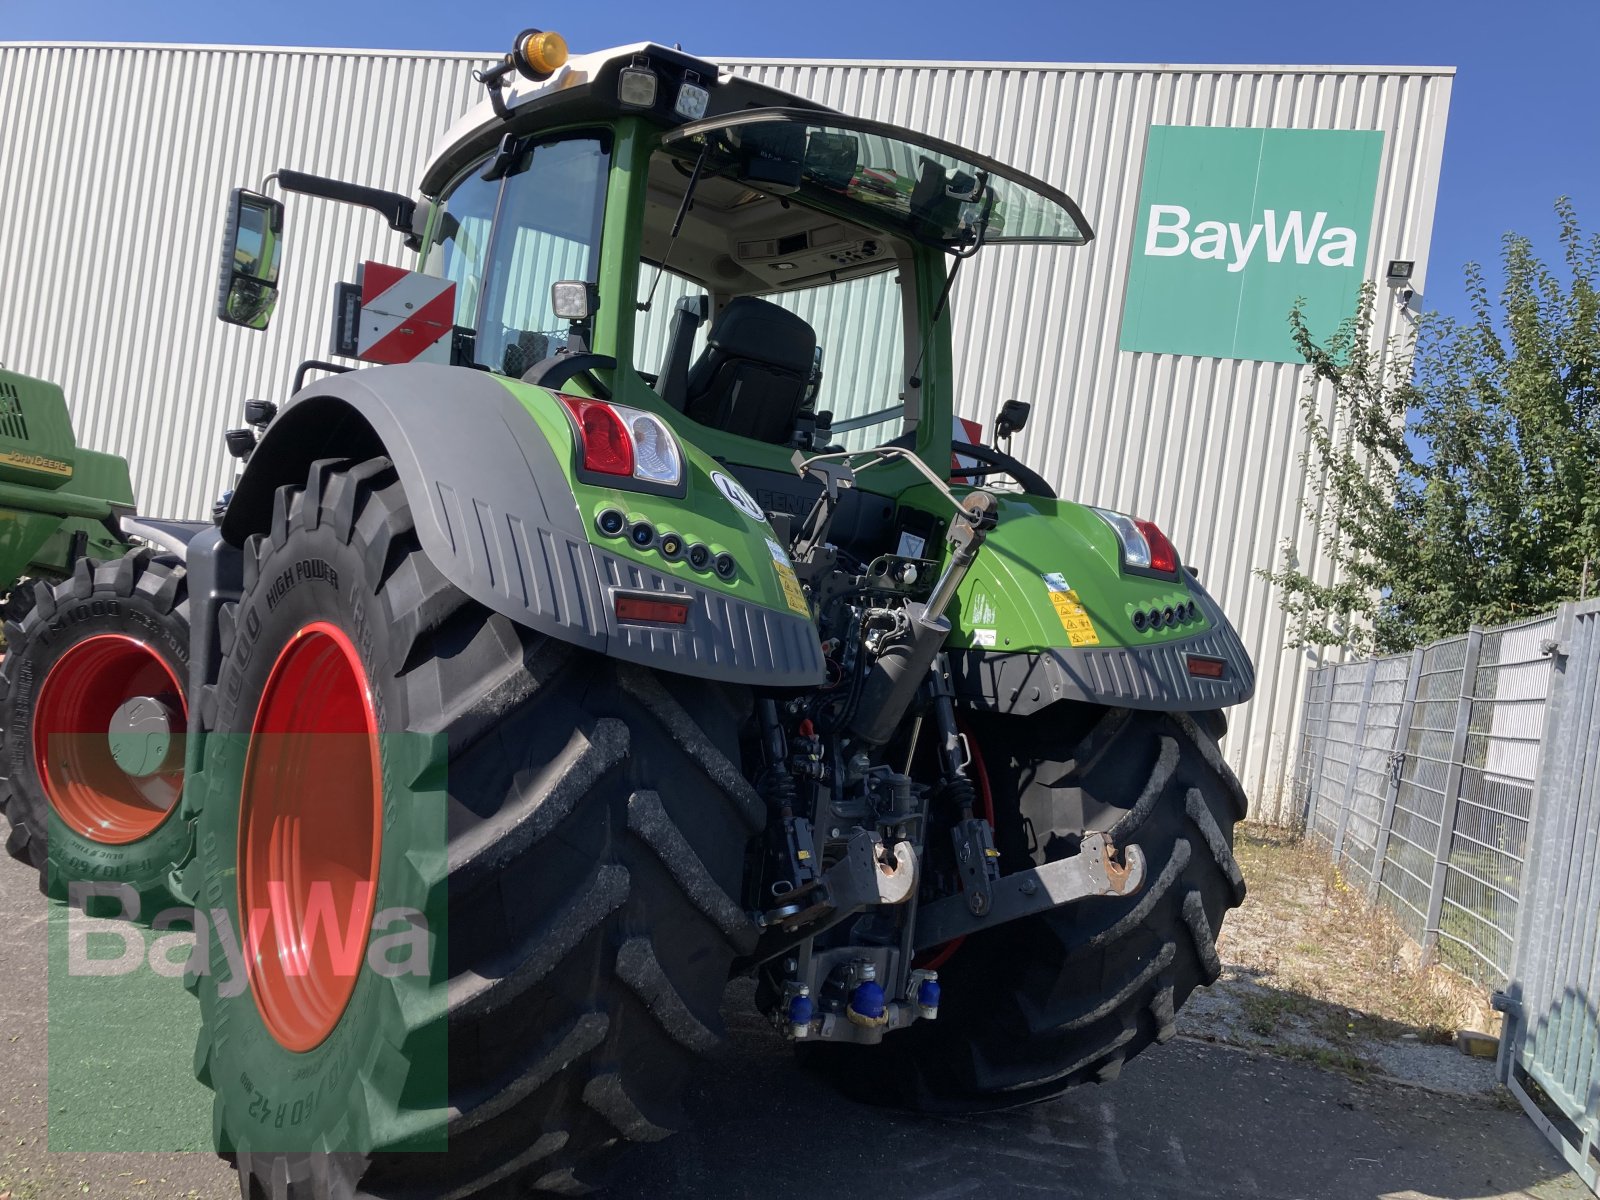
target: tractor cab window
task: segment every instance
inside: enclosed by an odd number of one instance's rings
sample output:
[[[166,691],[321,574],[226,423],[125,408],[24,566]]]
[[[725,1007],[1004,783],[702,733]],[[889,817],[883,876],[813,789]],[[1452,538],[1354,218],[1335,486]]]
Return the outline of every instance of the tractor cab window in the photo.
[[[427,258],[424,270],[456,282],[456,324],[471,343],[471,360],[491,370],[516,377],[566,344],[567,328],[551,309],[551,285],[559,280],[596,280],[609,148],[598,136],[530,140],[475,164],[446,196],[433,252]]]
[[[635,328],[635,366],[665,402],[701,424],[770,444],[861,449],[896,440],[910,431],[906,404],[909,250],[900,239],[728,178],[704,174],[696,181],[690,204],[683,203],[694,168],[664,151],[652,159],[644,220],[639,293],[641,308]]]

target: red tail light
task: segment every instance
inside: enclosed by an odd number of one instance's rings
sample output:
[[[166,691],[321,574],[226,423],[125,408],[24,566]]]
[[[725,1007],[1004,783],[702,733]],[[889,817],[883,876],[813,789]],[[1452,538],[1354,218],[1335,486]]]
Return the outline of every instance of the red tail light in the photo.
[[[1123,569],[1135,573],[1171,577],[1178,574],[1178,559],[1174,546],[1156,524],[1147,520],[1134,518],[1109,510],[1096,508],[1092,510],[1113,530],[1120,546]]]
[[[1149,548],[1150,567],[1155,570],[1168,573],[1177,573],[1177,557],[1173,545],[1163,532],[1151,521],[1135,518],[1134,524],[1144,536]]]
[[[634,454],[632,441],[619,414],[607,404],[569,395],[560,395],[561,399],[576,420],[581,438],[583,466],[586,470],[600,474],[629,477],[634,474]]]

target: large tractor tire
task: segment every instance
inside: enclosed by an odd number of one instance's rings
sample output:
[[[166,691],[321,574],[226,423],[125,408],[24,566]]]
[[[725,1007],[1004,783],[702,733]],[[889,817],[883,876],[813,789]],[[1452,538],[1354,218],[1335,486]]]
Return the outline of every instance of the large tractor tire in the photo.
[[[21,621],[6,623],[6,652],[0,666],[0,806],[11,823],[7,851],[39,871],[42,891],[68,899],[70,884],[91,883],[102,894],[117,884],[133,888],[141,907],[166,895],[167,876],[188,850],[188,829],[178,814],[187,712],[189,632],[186,574],[181,561],[142,547],[101,565],[81,559],[71,577],[53,586],[38,582]],[[106,896],[89,907],[120,912],[121,900]]]
[[[584,1189],[628,1143],[659,1140],[683,1122],[679,1095],[698,1059],[721,1039],[719,1003],[734,956],[752,949],[756,933],[736,902],[745,850],[765,811],[737,768],[737,730],[749,697],[719,685],[635,669],[532,633],[470,601],[422,554],[395,470],[383,459],[314,463],[306,485],[278,489],[271,529],[247,542],[243,597],[222,612],[223,670],[200,701],[207,741],[197,787],[199,858],[186,881],[204,911],[270,910],[261,951],[236,981],[211,927],[205,969],[188,977],[204,1014],[196,1074],[213,1089],[217,1148],[235,1158],[246,1200],[473,1197]],[[338,965],[322,947],[294,942],[318,884],[329,884],[340,930],[408,909],[431,945],[422,978]]]
[[[1134,897],[1088,899],[970,936],[938,955],[942,1003],[937,1021],[922,1021],[872,1047],[821,1045],[806,1048],[806,1058],[857,1100],[943,1114],[1006,1108],[1048,1099],[1081,1082],[1112,1080],[1135,1053],[1174,1036],[1176,1013],[1196,987],[1212,983],[1221,971],[1215,943],[1225,913],[1243,901],[1246,886],[1231,850],[1235,823],[1246,815],[1246,795],[1222,758],[1210,729],[1221,729],[1216,715],[1159,714],[1058,704],[1027,718],[978,717],[969,729],[980,786],[992,804],[1002,875],[1074,854],[1082,830],[1108,831],[1117,846],[1138,845],[1147,862],[1146,884]]]

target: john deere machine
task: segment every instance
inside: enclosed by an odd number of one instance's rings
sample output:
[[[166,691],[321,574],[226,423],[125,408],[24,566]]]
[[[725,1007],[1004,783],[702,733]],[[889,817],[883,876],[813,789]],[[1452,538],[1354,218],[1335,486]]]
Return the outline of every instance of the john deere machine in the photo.
[[[53,383],[0,369],[0,590],[4,595],[4,659],[0,663],[0,808],[10,821],[7,850],[40,871],[42,885],[50,890],[47,837],[57,856],[56,884],[71,878],[139,881],[118,841],[124,830],[107,816],[90,781],[124,778],[112,750],[135,772],[143,769],[137,757],[153,748],[137,709],[120,709],[123,697],[107,702],[124,675],[136,692],[160,695],[163,704],[180,704],[188,634],[182,618],[179,561],[160,548],[197,527],[186,523],[149,523],[137,518],[126,460],[78,446],[62,389]],[[143,818],[153,825],[176,802],[177,788],[154,772],[130,777],[150,790],[155,807]],[[109,772],[81,759],[90,742],[62,738],[53,761],[44,751],[44,730],[95,729],[91,759],[108,758]],[[180,847],[159,840],[143,881],[155,889]],[[182,720],[171,731],[182,744]],[[115,742],[118,726],[132,735]],[[174,822],[167,837],[184,834]]]
[[[186,672],[121,674],[110,646],[63,678],[102,698],[70,731],[117,748],[128,726],[150,732],[143,755],[83,752],[71,803],[103,821],[98,879],[165,884],[207,916],[189,978],[205,1017],[196,1069],[215,1094],[215,1131],[249,1198],[458,1197],[582,1190],[620,1149],[681,1127],[680,1092],[723,1031],[718,1009],[730,976],[753,976],[759,1009],[814,1067],[858,1099],[943,1113],[1018,1106],[1116,1075],[1127,1058],[1172,1036],[1177,1009],[1219,971],[1215,936],[1245,889],[1230,843],[1247,801],[1217,749],[1226,709],[1251,695],[1253,668],[1228,621],[1163,532],[1148,520],[1067,500],[1004,448],[1028,416],[1026,401],[1002,406],[992,444],[953,440],[952,284],[962,263],[994,244],[1084,245],[1092,230],[1071,197],[980,152],[810,103],[652,43],[570,58],[558,35],[528,30],[481,80],[487,95],[445,135],[413,196],[283,170],[231,199],[217,305],[224,321],[266,329],[291,238],[279,190],[369,207],[415,252],[407,270],[370,262],[335,295],[333,362],[308,360],[282,408],[256,402],[228,446],[247,463],[216,523],[184,541],[179,568],[113,565],[93,574],[187,626]],[[423,969],[394,971],[397,920]],[[180,761],[161,734],[187,727]]]
[[[58,385],[0,368],[0,595],[5,597],[5,618],[16,621],[31,607],[32,591],[26,582],[64,580],[78,559],[103,560],[121,555],[127,544],[119,520],[134,513],[134,502],[126,460],[78,447],[62,390]]]

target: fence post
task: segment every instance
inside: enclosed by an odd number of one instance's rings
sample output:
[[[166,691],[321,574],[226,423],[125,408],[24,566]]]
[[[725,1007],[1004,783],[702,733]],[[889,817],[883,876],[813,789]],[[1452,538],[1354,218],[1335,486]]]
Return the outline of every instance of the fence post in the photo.
[[[1313,670],[1313,675],[1323,682],[1324,694],[1322,701],[1320,727],[1316,742],[1315,758],[1308,772],[1307,795],[1304,816],[1305,830],[1309,832],[1315,817],[1326,750],[1328,718],[1331,707],[1332,685],[1329,674],[1335,671],[1334,667],[1324,663]]]
[[[1390,763],[1389,783],[1375,838],[1373,871],[1368,886],[1368,901],[1376,903],[1401,781],[1422,667],[1424,648],[1418,645],[1412,652],[1403,702],[1397,725],[1395,747]]]
[[[1500,1082],[1510,1087],[1512,1066],[1524,1041],[1527,1029],[1522,1004],[1523,978],[1531,942],[1537,933],[1543,939],[1546,927],[1559,914],[1539,909],[1539,899],[1550,899],[1538,885],[1543,872],[1557,869],[1556,864],[1545,863],[1539,840],[1544,822],[1553,818],[1545,809],[1550,805],[1562,811],[1561,799],[1572,781],[1551,779],[1557,768],[1558,741],[1562,733],[1560,719],[1569,703],[1567,663],[1579,603],[1567,601],[1558,607],[1553,635],[1541,648],[1552,660],[1546,691],[1545,708],[1526,831],[1522,883],[1505,984],[1493,1005],[1505,1014],[1496,1069]],[[1552,847],[1570,839],[1551,839]]]
[[[1339,864],[1354,799],[1356,778],[1359,772],[1377,663],[1376,658],[1369,658],[1366,663],[1356,725],[1354,730],[1340,815],[1332,846],[1331,859],[1334,864]]]
[[[1424,963],[1431,962],[1437,945],[1451,841],[1455,827],[1483,630],[1473,626],[1467,633],[1456,719],[1446,780],[1441,801],[1440,826],[1435,851],[1435,861],[1423,934],[1422,956]]]

